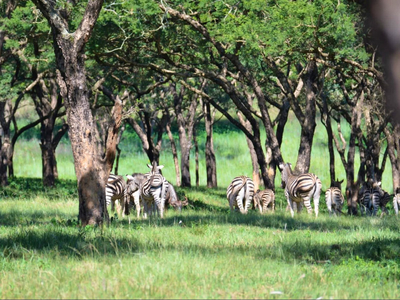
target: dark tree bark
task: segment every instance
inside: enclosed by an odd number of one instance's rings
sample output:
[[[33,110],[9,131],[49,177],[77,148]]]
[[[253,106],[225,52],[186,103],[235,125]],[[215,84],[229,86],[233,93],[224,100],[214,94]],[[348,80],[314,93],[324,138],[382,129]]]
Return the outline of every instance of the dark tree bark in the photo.
[[[166,109],[166,114],[168,118],[168,120],[166,124],[166,130],[171,144],[171,148],[174,162],[176,178],[176,184],[179,188],[181,185],[180,171],[178,159],[178,154],[174,138],[173,137],[171,130],[171,117],[169,113],[168,109]]]
[[[184,103],[185,87],[182,85],[178,94],[175,83],[171,83],[170,86],[174,101],[174,106],[178,127],[178,131],[181,149],[181,185],[184,187],[191,187],[190,164],[190,151],[192,146],[191,143],[193,136],[198,96],[197,94],[193,95],[188,108],[183,107]],[[184,113],[185,109],[187,112],[185,117]]]
[[[50,87],[47,87],[43,79],[35,87],[32,96],[38,116],[43,120],[41,123],[41,138],[40,145],[42,156],[42,178],[44,186],[54,186],[55,181],[58,177],[57,164],[55,153],[58,143],[63,135],[68,130],[68,125],[63,126],[59,132],[56,140],[53,131],[54,133],[55,122],[59,111],[62,106],[62,98],[58,93],[55,81],[52,78],[49,82]],[[37,73],[34,67],[32,74],[37,77]],[[46,115],[47,119],[43,119]]]
[[[318,74],[317,67],[315,61],[310,61],[306,68],[305,82],[306,90],[306,104],[304,114],[300,121],[302,129],[301,130],[300,146],[299,146],[297,162],[296,163],[295,172],[302,173],[307,173],[309,170],[311,159],[311,153],[313,140],[316,124],[316,99],[315,86]]]
[[[213,188],[217,187],[217,176],[216,159],[214,150],[213,137],[213,128],[214,116],[211,112],[211,105],[205,98],[203,104],[203,108],[205,127],[206,133],[205,156],[206,165],[207,183],[207,188]]]
[[[158,111],[152,113],[147,111],[141,103],[139,106],[140,110],[138,114],[141,120],[141,126],[134,118],[127,118],[128,123],[135,131],[141,140],[142,142],[142,147],[149,159],[151,163],[155,161],[158,165],[159,163],[160,154],[162,143],[162,138],[167,121],[168,117],[164,111],[161,119],[157,119]],[[154,141],[152,136],[153,132],[158,132]]]

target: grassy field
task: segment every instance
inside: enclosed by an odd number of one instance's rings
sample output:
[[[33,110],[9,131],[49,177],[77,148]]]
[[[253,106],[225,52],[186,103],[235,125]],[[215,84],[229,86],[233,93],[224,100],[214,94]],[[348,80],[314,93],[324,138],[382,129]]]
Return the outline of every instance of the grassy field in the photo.
[[[187,196],[190,204],[180,213],[169,209],[164,220],[136,220],[133,215],[130,225],[127,219],[115,219],[108,228],[77,227],[78,201],[71,148],[65,141],[57,149],[58,167],[60,179],[54,189],[44,188],[41,183],[41,162],[39,145],[37,139],[22,139],[17,143],[14,156],[16,178],[12,179],[9,187],[0,189],[0,298],[96,298],[100,299],[123,298],[188,298],[192,299],[211,298],[269,298],[276,299],[299,298],[400,298],[400,235],[398,222],[389,203],[390,215],[384,218],[340,217],[329,217],[322,194],[319,218],[302,213],[293,218],[285,211],[286,203],[282,191],[279,187],[280,175],[277,176],[277,200],[275,213],[262,215],[252,210],[247,216],[230,212],[225,196],[226,188],[233,177],[243,174],[251,177],[251,164],[244,135],[226,125],[216,128],[215,137],[219,189],[205,189],[204,134],[200,131],[199,137],[200,155],[200,188],[178,189],[178,194]],[[122,152],[119,175],[147,171],[147,158],[142,152],[139,141],[128,131],[121,143]],[[318,124],[314,143],[311,170],[321,178],[324,191],[329,183],[325,128]],[[285,160],[295,164],[300,130],[293,119],[286,129],[282,149]],[[165,165],[163,173],[168,180],[175,183],[172,157],[166,140],[160,162]],[[391,192],[390,165],[385,172],[383,187]],[[336,159],[338,177],[344,179],[342,163]],[[194,158],[191,163],[192,181],[194,185]]]
[[[274,299],[293,298],[398,298],[400,294],[400,279],[399,258],[400,244],[398,220],[392,215],[386,218],[330,217],[323,208],[318,219],[303,213],[292,218],[284,211],[285,204],[282,193],[277,191],[277,213],[262,215],[252,210],[247,216],[229,212],[224,188],[212,190],[204,188],[178,189],[179,194],[185,193],[191,204],[180,213],[169,210],[164,220],[136,220],[134,216],[130,225],[126,219],[114,220],[108,228],[76,227],[78,204],[75,188],[76,184],[73,180],[59,180],[56,189],[43,189],[40,179],[26,178],[13,180],[10,187],[1,190],[0,213],[0,298],[148,298],[270,298]]]

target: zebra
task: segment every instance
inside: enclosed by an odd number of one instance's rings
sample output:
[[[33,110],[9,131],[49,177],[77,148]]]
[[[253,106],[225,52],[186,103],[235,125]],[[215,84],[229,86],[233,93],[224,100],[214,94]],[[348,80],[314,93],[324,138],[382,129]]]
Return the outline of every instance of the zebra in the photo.
[[[393,207],[397,218],[398,216],[400,205],[400,187],[397,187],[395,191],[395,194],[393,200]]]
[[[274,211],[275,209],[275,194],[273,190],[269,189],[266,189],[262,191],[258,190],[257,191],[254,195],[254,202],[261,207],[261,213],[264,213],[269,210]]]
[[[107,206],[111,205],[111,209],[114,213],[115,209],[115,201],[119,200],[119,206],[117,206],[117,213],[120,214],[120,210],[122,207],[122,215],[129,215],[129,208],[127,194],[127,186],[122,176],[118,175],[110,174],[108,178],[107,184],[105,189],[106,195],[106,204]]]
[[[231,211],[238,208],[242,214],[247,214],[249,208],[252,202],[254,193],[254,183],[249,177],[245,176],[238,176],[240,177],[235,177],[227,189],[227,197],[230,207]],[[261,212],[261,207],[259,207],[259,208]]]
[[[179,200],[176,192],[172,184],[169,183],[166,195],[166,200],[165,204],[166,204],[165,208],[168,208],[166,207],[171,206],[175,208],[173,209],[179,209],[177,210],[181,211],[182,207],[188,205],[188,201],[187,198],[183,201]]]
[[[140,218],[140,214],[141,208],[143,204],[140,200],[140,186],[146,179],[149,174],[135,173],[131,175],[126,175],[128,179],[128,183],[127,184],[132,186],[131,190],[135,190],[131,195],[130,200],[134,199],[133,200],[134,205],[137,211],[137,218]],[[168,187],[165,198],[165,208],[168,208],[169,205],[180,211],[182,207],[188,205],[188,200],[183,201],[179,200],[176,192],[172,184],[168,183]],[[147,217],[145,214],[145,218]]]
[[[330,215],[335,214],[333,215],[341,214],[342,212],[342,208],[344,203],[344,199],[343,195],[341,191],[341,183],[345,180],[340,180],[342,181],[334,181],[331,186],[331,187],[326,190],[325,197],[326,202],[328,210]]]
[[[141,206],[142,208],[143,204],[141,201],[140,194],[140,189],[142,184],[146,179],[146,174],[138,173],[134,173],[131,175],[126,174],[127,180],[127,184],[130,197],[130,207],[132,207],[131,202],[133,202],[136,209],[138,219],[140,218]]]
[[[361,210],[362,216],[365,210],[366,214],[376,216],[379,208],[381,208],[381,217],[384,214],[388,214],[388,210],[387,210],[386,206],[390,199],[390,195],[385,191],[381,187],[381,182],[376,182],[369,180],[364,191],[361,203],[362,203]]]
[[[140,196],[144,206],[144,210],[150,217],[154,209],[155,211],[155,206],[157,207],[160,217],[163,218],[166,196],[169,184],[167,180],[161,175],[160,170],[164,167],[163,165],[157,166],[157,162],[153,162],[152,165],[148,164],[148,167],[152,170],[146,174],[146,179],[142,183],[140,189]]]
[[[285,188],[285,195],[289,204],[292,217],[294,217],[293,202],[297,203],[297,209],[299,213],[301,209],[301,205],[298,204],[303,202],[307,209],[308,213],[312,213],[312,209],[310,201],[311,197],[314,199],[315,211],[316,218],[318,216],[319,202],[320,193],[321,193],[322,184],[319,178],[315,175],[311,173],[307,173],[298,175],[293,175],[290,162],[285,164],[280,164],[279,167],[281,171],[282,188]]]

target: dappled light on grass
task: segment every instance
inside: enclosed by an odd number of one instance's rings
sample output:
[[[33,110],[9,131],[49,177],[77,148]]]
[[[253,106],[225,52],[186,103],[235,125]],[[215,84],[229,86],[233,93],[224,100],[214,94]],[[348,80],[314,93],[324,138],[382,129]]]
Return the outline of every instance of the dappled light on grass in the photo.
[[[0,292],[1,298],[82,298],[83,294],[91,298],[328,298],[396,298],[398,288],[400,239],[398,235],[398,221],[393,215],[385,218],[331,217],[324,210],[318,218],[303,212],[292,217],[285,210],[285,200],[281,191],[277,190],[277,212],[262,215],[252,210],[246,215],[229,211],[225,188],[209,189],[203,187],[188,189],[177,189],[177,194],[187,196],[190,204],[180,212],[169,209],[163,220],[157,218],[138,220],[132,215],[130,225],[127,218],[115,218],[111,224],[102,228],[89,226],[82,228],[77,224],[78,198],[73,195],[76,183],[61,180],[53,190],[43,190],[37,181],[16,180],[12,191],[4,189],[0,191],[4,196],[0,202],[0,262],[2,266]]]

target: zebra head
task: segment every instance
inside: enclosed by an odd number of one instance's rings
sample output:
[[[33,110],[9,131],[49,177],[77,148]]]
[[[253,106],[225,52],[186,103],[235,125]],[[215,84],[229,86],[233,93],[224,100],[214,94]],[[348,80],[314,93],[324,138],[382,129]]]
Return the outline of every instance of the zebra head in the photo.
[[[340,189],[341,189],[341,184],[343,183],[344,179],[340,181],[339,181],[337,178],[335,182],[334,180],[331,184],[331,187],[336,187]]]
[[[156,174],[160,173],[160,170],[165,166],[161,165],[157,166],[157,162],[155,161],[153,161],[151,165],[149,164],[147,164],[148,168],[152,169],[151,170],[150,173],[152,174]]]
[[[127,179],[127,190],[129,194],[131,194],[137,191],[140,187],[140,185],[143,181],[145,177],[145,175],[140,173],[134,173],[132,176],[128,174],[126,175]]]

